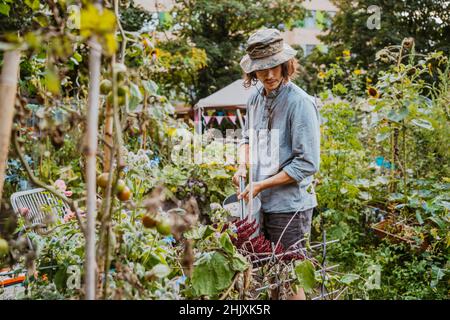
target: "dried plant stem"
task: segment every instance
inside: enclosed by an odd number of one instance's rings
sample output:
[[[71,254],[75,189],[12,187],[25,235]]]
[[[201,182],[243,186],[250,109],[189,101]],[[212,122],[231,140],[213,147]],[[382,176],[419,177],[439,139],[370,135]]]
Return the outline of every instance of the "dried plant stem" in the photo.
[[[237,280],[241,274],[241,272],[237,272],[234,277],[232,282],[228,288],[221,296],[219,299],[220,300],[224,300],[228,296],[232,289],[235,285]]]

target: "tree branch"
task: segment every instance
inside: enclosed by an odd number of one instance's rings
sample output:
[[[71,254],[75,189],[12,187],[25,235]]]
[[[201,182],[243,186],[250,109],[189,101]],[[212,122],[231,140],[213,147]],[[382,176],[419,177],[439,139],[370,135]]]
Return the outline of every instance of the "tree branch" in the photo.
[[[68,198],[63,194],[59,192],[54,188],[46,184],[38,179],[33,173],[31,169],[28,164],[24,158],[24,155],[20,148],[19,144],[17,140],[17,132],[13,133],[12,137],[14,148],[30,180],[36,185],[46,190],[69,205],[70,209],[75,213],[81,230],[84,236],[86,235],[86,231],[84,226],[82,222],[78,206],[77,207],[76,202]]]

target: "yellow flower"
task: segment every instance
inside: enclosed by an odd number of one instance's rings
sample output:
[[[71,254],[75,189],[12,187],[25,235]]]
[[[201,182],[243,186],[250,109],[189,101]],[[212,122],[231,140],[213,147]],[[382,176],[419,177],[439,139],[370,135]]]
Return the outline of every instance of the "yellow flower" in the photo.
[[[322,71],[320,71],[318,75],[318,76],[320,79],[324,79],[326,75],[326,73]]]
[[[374,98],[379,98],[380,95],[377,89],[373,87],[369,87],[367,91],[369,95],[370,96]]]
[[[169,128],[168,127],[167,132],[170,137],[173,137],[175,134],[177,130],[176,128]]]
[[[234,166],[230,165],[225,166],[225,169],[231,171],[236,171],[237,170]]]
[[[151,55],[156,59],[157,58],[161,55],[161,50],[158,48],[156,48],[151,51]]]
[[[362,74],[362,70],[361,69],[357,69],[352,72],[356,75],[361,75]]]
[[[171,187],[170,190],[173,194],[174,193],[177,191],[177,187]]]
[[[350,54],[350,50],[344,50],[343,52],[343,56],[346,57],[350,57],[351,53]]]
[[[368,77],[366,79],[367,84],[368,83],[372,83],[372,79]]]
[[[429,63],[428,63],[427,67],[428,65],[429,74],[432,75],[432,65],[433,64]]]

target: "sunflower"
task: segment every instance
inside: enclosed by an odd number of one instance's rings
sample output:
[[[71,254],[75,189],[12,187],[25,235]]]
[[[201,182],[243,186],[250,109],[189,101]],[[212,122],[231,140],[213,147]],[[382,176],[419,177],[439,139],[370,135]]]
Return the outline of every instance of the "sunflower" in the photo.
[[[371,96],[373,98],[379,98],[380,95],[377,89],[373,87],[369,87],[367,91],[370,97]]]

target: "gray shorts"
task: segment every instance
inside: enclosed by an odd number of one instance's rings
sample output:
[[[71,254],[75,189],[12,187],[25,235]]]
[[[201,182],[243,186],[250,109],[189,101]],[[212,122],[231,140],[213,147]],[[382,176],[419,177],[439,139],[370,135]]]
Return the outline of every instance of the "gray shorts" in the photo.
[[[309,239],[311,231],[311,226],[312,216],[314,208],[312,208],[307,210],[298,212],[292,220],[283,235],[280,242],[285,250],[290,249],[290,250],[294,249],[293,244],[306,237]],[[264,232],[266,238],[275,244],[277,243],[283,231],[295,212],[291,212],[289,213],[263,213],[262,231]],[[304,247],[306,243],[306,240],[300,242],[294,247]]]

